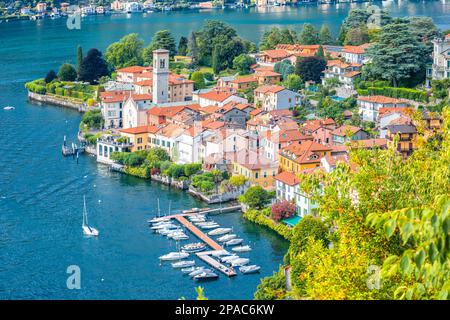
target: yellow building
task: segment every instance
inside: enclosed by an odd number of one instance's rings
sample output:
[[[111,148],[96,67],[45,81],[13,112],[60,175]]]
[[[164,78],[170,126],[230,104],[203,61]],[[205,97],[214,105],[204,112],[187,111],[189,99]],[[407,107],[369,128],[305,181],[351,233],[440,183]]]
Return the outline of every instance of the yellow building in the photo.
[[[249,150],[241,150],[235,154],[234,158],[232,161],[233,175],[241,175],[245,176],[249,180],[251,184],[255,185],[259,185],[265,188],[269,189],[273,188],[275,182],[274,178],[278,173],[278,163],[271,161],[260,154],[256,152]]]
[[[129,142],[133,144],[131,148],[131,152],[143,150],[150,148],[149,139],[148,140],[149,133],[154,133],[159,129],[155,126],[140,126],[138,127],[134,127],[120,130],[120,135],[127,138]]]
[[[321,162],[321,158],[327,155],[331,155],[331,148],[320,144],[310,140],[306,140],[301,142],[300,144],[292,144],[280,150],[280,155],[279,159],[280,165],[280,170],[283,171],[291,172],[295,174],[300,174],[303,170],[312,168],[319,167]]]

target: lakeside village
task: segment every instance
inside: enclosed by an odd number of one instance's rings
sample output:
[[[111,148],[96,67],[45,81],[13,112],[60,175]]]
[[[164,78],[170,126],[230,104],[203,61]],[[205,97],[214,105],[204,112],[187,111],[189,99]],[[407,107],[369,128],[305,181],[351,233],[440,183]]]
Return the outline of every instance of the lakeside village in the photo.
[[[82,17],[94,15],[120,14],[149,13],[163,11],[186,10],[196,10],[249,8],[252,7],[265,8],[281,6],[294,6],[302,4],[325,4],[342,3],[371,2],[368,0],[264,0],[246,0],[228,1],[224,0],[202,1],[159,1],[155,0],[135,1],[122,1],[118,0],[110,1],[95,1],[90,0],[74,3],[69,1],[65,2],[47,1],[26,1],[4,2],[4,7],[0,7],[0,22],[4,21],[25,20],[38,20],[46,18],[54,19],[68,16],[69,14],[80,13]]]
[[[201,29],[181,38],[176,49],[175,40],[167,30],[157,32],[148,47],[133,33],[108,47],[104,56],[96,49],[91,49],[85,57],[79,47],[77,65],[63,64],[58,73],[50,71],[45,78],[28,83],[29,99],[86,109],[80,125],[79,138],[98,161],[124,173],[161,182],[186,190],[211,204],[238,199],[243,205],[245,218],[273,229],[291,242],[284,266],[271,277],[263,279],[255,296],[259,299],[308,298],[325,299],[392,298],[435,298],[448,292],[449,269],[442,248],[426,249],[449,234],[429,231],[426,217],[419,207],[436,213],[435,225],[448,223],[448,210],[440,209],[449,193],[448,109],[450,90],[450,32],[438,30],[428,17],[391,19],[386,13],[378,30],[367,29],[368,12],[354,9],[344,21],[338,40],[333,39],[326,25],[319,30],[306,23],[299,34],[292,30],[275,28],[265,33],[259,47],[239,37],[233,28],[219,21],[207,21]],[[368,290],[366,283],[367,266],[374,264],[390,269],[387,282],[380,290]],[[431,268],[429,259],[443,264],[440,270],[427,273],[420,268]],[[417,270],[415,281],[404,272],[406,258],[408,271]],[[431,250],[441,250],[442,261]],[[285,287],[287,275],[291,279]],[[435,282],[427,282],[432,275]]]

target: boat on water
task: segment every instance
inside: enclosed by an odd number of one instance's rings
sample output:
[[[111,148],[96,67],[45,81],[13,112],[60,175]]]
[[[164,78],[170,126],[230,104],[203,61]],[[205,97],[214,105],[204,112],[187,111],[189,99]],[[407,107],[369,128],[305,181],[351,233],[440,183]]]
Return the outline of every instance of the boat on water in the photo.
[[[190,267],[182,268],[181,271],[183,274],[189,274],[194,271],[197,269],[195,268],[201,268],[203,267],[198,267],[192,266]]]
[[[151,227],[152,230],[165,229],[173,228],[178,227],[177,225],[170,223],[166,223],[162,224],[154,226]]]
[[[156,232],[162,235],[166,236],[177,231],[181,232],[184,231],[180,228],[163,228],[165,229],[160,229],[156,230]]]
[[[170,220],[170,218],[164,217],[156,217],[154,218],[146,221],[151,224],[152,224],[160,222],[169,222]]]
[[[189,210],[185,210],[181,211],[185,214],[192,213],[198,213],[203,212],[209,210],[209,208],[193,208]]]
[[[10,106],[6,106],[2,109],[7,110],[13,110],[16,108],[11,106]]]
[[[211,254],[212,256],[217,257],[227,256],[231,254],[228,251],[224,250],[214,250],[216,251],[212,251]]]
[[[206,218],[192,218],[190,219],[189,220],[193,223],[206,222]]]
[[[213,225],[217,225],[217,223],[213,221],[206,221],[202,222],[197,222],[195,223],[196,225],[202,227],[200,226]]]
[[[239,271],[244,274],[248,274],[255,273],[260,272],[258,271],[262,268],[260,266],[254,265],[250,265],[246,266],[243,266],[239,268]]]
[[[228,263],[232,261],[241,258],[237,255],[233,254],[233,255],[226,256],[221,258],[220,259],[221,262],[225,262]]]
[[[159,257],[160,260],[165,261],[170,261],[181,260],[187,258],[189,255],[189,253],[181,252],[171,252],[167,254]]]
[[[231,265],[234,267],[240,267],[245,265],[249,263],[251,261],[247,258],[239,258],[237,259],[236,259],[232,261],[231,260]]]
[[[237,237],[237,235],[235,234],[228,234],[223,236],[222,236],[218,238],[217,237],[217,241],[222,242],[226,242],[231,240]]]
[[[221,235],[228,233],[232,231],[232,228],[218,228],[213,230],[209,232],[208,231],[208,235],[212,236]]]
[[[235,238],[235,239],[230,240],[226,242],[225,243],[226,246],[232,246],[240,244],[243,242],[243,239],[239,238]]]
[[[191,267],[195,265],[195,261],[193,260],[189,260],[187,261],[183,261],[172,263],[171,264],[173,268],[182,268]]]
[[[188,240],[189,238],[189,236],[185,234],[179,234],[181,235],[176,235],[171,238],[174,240],[179,241],[184,240]]]
[[[216,273],[212,272],[204,272],[194,276],[194,280],[210,280],[218,278],[218,275]]]
[[[214,229],[219,227],[219,225],[217,224],[209,224],[207,225],[203,225],[199,227],[202,229]]]
[[[232,248],[232,251],[237,252],[248,252],[252,250],[250,246],[248,245],[244,245],[246,246],[239,246]]]
[[[202,273],[207,273],[214,272],[211,269],[203,267],[203,266],[199,267],[196,267],[195,270],[194,270],[188,274],[191,277],[193,277]]]
[[[181,247],[181,250],[184,252],[192,253],[199,252],[205,250],[207,245],[203,243],[199,242],[197,243],[193,243],[187,244]]]
[[[86,207],[85,195],[83,198],[84,199],[83,218],[82,227],[83,233],[87,236],[97,236],[99,235],[99,231],[96,228],[89,226],[88,221],[88,215]]]

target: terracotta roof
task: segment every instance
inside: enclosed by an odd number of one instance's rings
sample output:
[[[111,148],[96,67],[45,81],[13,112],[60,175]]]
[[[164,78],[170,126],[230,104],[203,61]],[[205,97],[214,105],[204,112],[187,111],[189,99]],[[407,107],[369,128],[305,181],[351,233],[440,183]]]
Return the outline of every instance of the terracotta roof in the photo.
[[[261,153],[246,149],[242,149],[235,153],[235,157],[233,161],[234,162],[248,169],[253,170],[265,169],[272,168],[278,168],[278,163],[270,160],[262,155]]]
[[[217,112],[220,108],[220,107],[212,105],[204,107],[202,107],[200,108],[200,112],[204,114],[211,114]]]
[[[202,98],[213,101],[222,102],[226,100],[228,98],[234,95],[232,94],[234,93],[221,91],[213,90],[211,91],[206,93],[198,94],[199,98]]]
[[[250,112],[250,115],[253,116],[259,115],[259,114],[263,112],[264,111],[260,108],[256,108]]]
[[[320,161],[321,156],[316,153],[321,152],[326,152],[331,150],[331,148],[320,144],[310,140],[306,140],[300,144],[292,144],[284,148],[280,152],[280,154],[286,155],[292,158],[292,160],[300,164],[321,162]]]
[[[409,115],[413,113],[414,109],[409,107],[381,107],[383,108],[379,108],[379,117],[381,117],[394,113],[399,113]]]
[[[279,181],[287,185],[294,186],[299,184],[300,183],[300,179],[294,174],[290,172],[284,171],[275,176],[274,179]]]
[[[255,92],[263,93],[264,94],[268,92],[275,93],[279,92],[286,89],[285,87],[277,85],[264,85],[255,89]]]
[[[335,125],[335,121],[331,118],[326,118],[328,119],[322,119],[308,120],[303,123],[303,130],[311,132],[313,132],[322,127],[329,126],[333,126]]]
[[[182,134],[185,130],[182,126],[181,128],[178,124],[169,124],[165,126],[159,129],[160,130],[156,133],[159,135],[167,137],[172,138],[176,137]]]
[[[141,126],[124,129],[118,130],[123,133],[134,134],[150,133],[154,133],[158,131],[159,129],[158,127],[154,126],[150,126],[144,125],[146,126]]]
[[[334,156],[328,155],[324,157],[324,158],[330,166],[337,166],[335,165],[339,162],[348,163],[349,161],[348,155],[336,155]]]
[[[175,115],[183,110],[184,110],[185,106],[174,106],[170,107],[154,107],[148,110],[147,113],[149,115],[158,116],[162,116],[171,117]]]
[[[369,43],[358,46],[353,46],[347,45],[349,46],[344,46],[343,51],[343,52],[355,54],[364,54],[366,49],[371,45]]]
[[[236,84],[242,83],[246,83],[257,82],[257,80],[254,75],[250,75],[248,76],[240,77],[235,79],[229,82],[234,83],[238,83]]]
[[[387,146],[387,139],[379,138],[375,138],[377,139],[368,139],[358,140],[352,141],[352,146],[356,145],[356,146],[369,149],[372,148],[376,147],[383,148]]]
[[[117,70],[117,72],[126,73],[141,73],[145,71],[151,71],[154,69],[151,67],[133,66],[128,67],[122,68]]]
[[[225,126],[225,122],[219,121],[210,120],[206,120],[201,122],[203,127],[208,129],[215,130]]]
[[[357,71],[352,71],[348,72],[344,74],[343,73],[343,77],[350,78],[352,78],[361,74],[361,72]]]
[[[347,133],[350,132],[354,134],[364,129],[362,129],[362,128],[350,125],[342,125],[331,132],[332,135],[343,136],[347,136]]]
[[[393,98],[385,96],[378,95],[375,95],[371,96],[360,96],[356,99],[359,100],[373,103],[386,104],[391,104],[404,103],[408,103],[403,99],[401,99]]]
[[[133,93],[130,91],[110,91],[106,92],[101,92],[100,96],[103,103],[112,103],[123,102],[125,101],[130,97],[135,101],[147,100],[152,101],[152,95],[146,94],[139,94]]]
[[[276,59],[280,59],[288,57],[290,55],[286,50],[280,49],[275,49],[273,50],[264,50],[263,53],[264,54],[271,58]]]
[[[270,70],[256,70],[255,73],[256,77],[276,77],[281,76],[281,74]]]
[[[277,132],[273,132],[270,130],[265,131],[261,134],[264,136],[269,140],[276,143],[289,142],[295,142],[303,140],[313,140],[312,136],[303,135],[298,129],[292,129],[284,130],[284,129]]]

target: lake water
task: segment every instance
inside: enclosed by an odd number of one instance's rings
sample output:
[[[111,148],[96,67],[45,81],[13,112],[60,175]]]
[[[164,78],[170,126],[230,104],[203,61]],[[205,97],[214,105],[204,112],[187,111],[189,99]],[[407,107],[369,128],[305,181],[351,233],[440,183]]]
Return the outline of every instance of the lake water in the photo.
[[[257,42],[264,31],[273,26],[286,26],[300,29],[303,23],[310,22],[318,26],[326,22],[336,34],[338,27],[350,8],[364,5],[308,5],[295,8],[274,8],[263,10],[219,10],[200,12],[191,11],[128,16],[118,15],[83,19],[81,30],[70,31],[65,26],[65,19],[0,23],[0,106],[12,105],[17,109],[10,111],[0,110],[0,298],[39,299],[161,299],[195,298],[194,283],[166,264],[160,266],[158,256],[175,249],[175,244],[150,232],[145,221],[156,211],[156,199],[160,197],[162,210],[167,211],[171,201],[174,210],[204,205],[188,195],[148,181],[109,172],[106,167],[97,165],[94,158],[82,155],[78,164],[74,160],[60,157],[60,148],[64,134],[74,142],[81,114],[67,109],[29,104],[26,99],[25,82],[44,75],[50,69],[56,69],[62,63],[75,61],[76,47],[79,43],[86,50],[94,46],[104,51],[108,44],[131,32],[137,32],[148,43],[156,30],[169,29],[178,37],[200,27],[205,19],[221,19],[233,25],[241,36]],[[225,226],[231,226],[255,249],[248,255],[253,262],[262,266],[261,275],[240,276],[230,279],[220,274],[219,280],[202,284],[209,299],[251,299],[261,276],[271,275],[282,262],[288,244],[274,233],[243,220],[238,212],[218,216],[214,219]],[[439,2],[387,2],[379,3],[395,16],[428,15],[442,28],[450,28],[450,5]],[[101,230],[97,240],[84,238],[81,233],[82,196],[87,195],[90,222]],[[68,290],[66,286],[68,265],[78,265],[81,269],[81,290]]]

